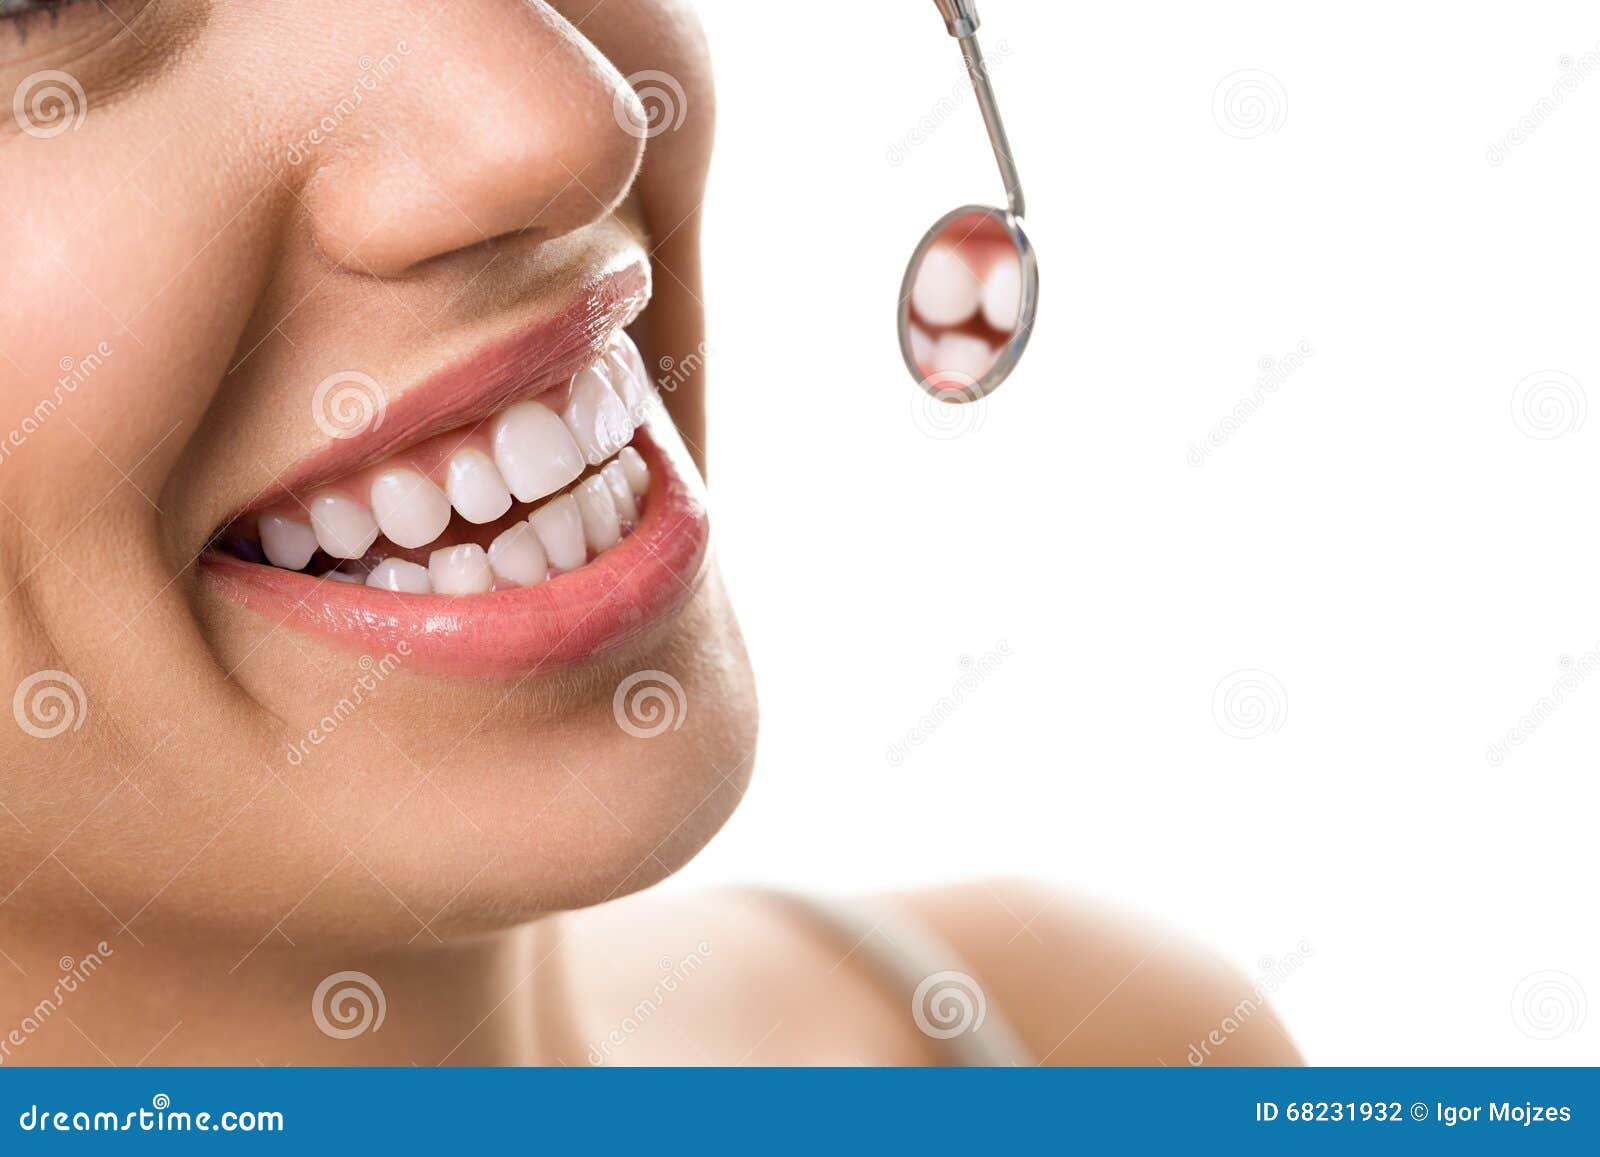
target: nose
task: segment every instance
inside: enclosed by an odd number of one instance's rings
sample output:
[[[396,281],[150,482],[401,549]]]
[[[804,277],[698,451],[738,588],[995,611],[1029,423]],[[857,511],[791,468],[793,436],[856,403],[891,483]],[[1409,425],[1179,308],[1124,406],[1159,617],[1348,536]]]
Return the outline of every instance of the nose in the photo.
[[[357,131],[328,134],[325,146],[310,144],[301,199],[309,210],[316,242],[328,259],[355,270],[389,278],[436,257],[504,235],[531,232],[548,239],[572,232],[608,214],[625,195],[638,169],[643,149],[638,101],[620,73],[565,19],[538,0],[478,0],[470,5],[440,5],[424,28],[412,30],[367,71],[370,89]]]

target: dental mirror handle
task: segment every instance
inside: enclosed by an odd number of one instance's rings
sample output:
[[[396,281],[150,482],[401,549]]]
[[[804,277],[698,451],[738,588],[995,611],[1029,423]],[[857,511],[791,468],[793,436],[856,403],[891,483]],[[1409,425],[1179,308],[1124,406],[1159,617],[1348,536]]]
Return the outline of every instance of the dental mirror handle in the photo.
[[[1019,176],[976,36],[979,20],[974,0],[934,0],[951,36],[958,38],[969,77],[973,85],[984,121],[1006,190],[1010,211],[1018,218],[1025,216],[1025,203]]]

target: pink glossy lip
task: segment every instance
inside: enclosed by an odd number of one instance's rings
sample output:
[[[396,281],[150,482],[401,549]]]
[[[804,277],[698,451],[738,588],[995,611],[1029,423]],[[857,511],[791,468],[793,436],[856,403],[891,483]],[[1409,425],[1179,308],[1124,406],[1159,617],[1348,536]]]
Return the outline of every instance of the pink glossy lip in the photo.
[[[650,468],[651,484],[641,521],[632,534],[582,568],[529,588],[462,597],[404,594],[334,582],[209,552],[201,558],[202,571],[223,595],[283,625],[313,633],[337,645],[375,656],[397,653],[408,668],[457,675],[518,678],[587,659],[636,639],[671,618],[693,596],[706,567],[709,524],[695,486],[642,427],[633,441]]]
[[[385,405],[381,420],[357,434],[331,443],[283,473],[276,487],[253,498],[250,509],[260,509],[372,463],[434,435],[472,425],[520,400],[566,384],[575,373],[592,363],[614,331],[641,310],[651,291],[648,261],[636,255],[597,273],[559,312],[484,347],[436,373]]]

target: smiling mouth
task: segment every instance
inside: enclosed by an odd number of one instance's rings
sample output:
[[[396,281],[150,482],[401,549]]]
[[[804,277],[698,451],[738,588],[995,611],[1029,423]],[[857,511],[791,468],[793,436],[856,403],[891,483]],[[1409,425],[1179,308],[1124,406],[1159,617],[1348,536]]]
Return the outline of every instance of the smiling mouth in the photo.
[[[415,595],[466,596],[530,587],[581,568],[615,546],[637,526],[650,488],[650,470],[633,441],[651,403],[653,387],[640,354],[628,335],[617,332],[599,357],[563,386],[514,403],[483,421],[438,435],[371,466],[240,517],[217,538],[218,549],[238,559],[338,582]]]
[[[624,266],[605,275],[556,317],[531,327],[440,373],[391,406],[387,423],[334,443],[296,469],[279,490],[218,528],[200,562],[210,589],[267,617],[273,630],[288,625],[354,650],[397,649],[422,668],[459,675],[522,676],[590,658],[660,627],[693,597],[706,566],[709,531],[697,472],[664,410],[638,349],[620,327],[639,315],[648,292],[648,267]]]

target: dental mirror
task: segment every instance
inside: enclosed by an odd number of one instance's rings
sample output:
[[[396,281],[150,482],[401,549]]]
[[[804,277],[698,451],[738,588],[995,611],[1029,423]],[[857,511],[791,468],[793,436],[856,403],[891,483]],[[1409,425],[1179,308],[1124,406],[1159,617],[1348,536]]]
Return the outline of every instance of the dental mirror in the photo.
[[[1031,333],[1038,303],[1038,264],[1021,224],[1025,199],[976,36],[978,20],[973,0],[934,0],[952,36],[957,37],[1007,193],[1008,209],[969,204],[944,215],[924,234],[907,267],[901,286],[897,322],[903,361],[921,387],[938,400],[955,403],[975,401],[996,389],[1015,368]]]

